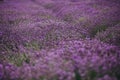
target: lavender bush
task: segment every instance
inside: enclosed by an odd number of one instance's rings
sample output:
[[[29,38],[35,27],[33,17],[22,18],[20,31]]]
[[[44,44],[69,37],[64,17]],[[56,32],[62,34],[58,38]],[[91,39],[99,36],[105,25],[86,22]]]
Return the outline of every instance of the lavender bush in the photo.
[[[120,46],[119,48],[120,40],[120,31],[119,27],[120,19],[120,6],[119,1],[115,0],[103,0],[105,1],[97,0],[18,0],[5,0],[4,2],[0,2],[0,80],[120,80]]]
[[[119,27],[120,25],[118,23],[116,26],[108,28],[106,31],[101,32],[97,34],[95,38],[100,40],[104,42],[111,43],[109,44],[113,43],[112,44],[120,46],[120,31]]]

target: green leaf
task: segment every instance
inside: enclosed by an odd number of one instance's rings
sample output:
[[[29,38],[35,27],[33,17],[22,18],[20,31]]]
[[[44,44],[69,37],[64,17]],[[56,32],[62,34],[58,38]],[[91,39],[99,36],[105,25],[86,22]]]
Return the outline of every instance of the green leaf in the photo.
[[[90,70],[88,73],[89,78],[91,79],[89,80],[94,80],[97,76],[97,72],[94,70]]]
[[[78,70],[73,71],[75,72],[75,80],[82,80],[80,75],[78,71]]]

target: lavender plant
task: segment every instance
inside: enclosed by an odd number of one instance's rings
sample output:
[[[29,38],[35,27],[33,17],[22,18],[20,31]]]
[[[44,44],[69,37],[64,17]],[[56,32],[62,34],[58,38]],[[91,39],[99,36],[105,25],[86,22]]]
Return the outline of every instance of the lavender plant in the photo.
[[[120,39],[120,36],[119,38],[120,33],[118,32],[120,32],[119,28],[119,24],[116,25],[116,26],[108,28],[107,30],[99,33],[95,36],[95,38],[100,40],[104,42],[105,42],[112,44],[120,46],[119,45],[120,41],[119,43]]]
[[[103,0],[105,1],[97,0],[18,0],[12,0],[10,1],[6,0],[4,3],[0,1],[0,80],[120,80],[120,49],[119,45],[120,41],[120,32],[119,28],[120,16],[120,6],[117,0]]]

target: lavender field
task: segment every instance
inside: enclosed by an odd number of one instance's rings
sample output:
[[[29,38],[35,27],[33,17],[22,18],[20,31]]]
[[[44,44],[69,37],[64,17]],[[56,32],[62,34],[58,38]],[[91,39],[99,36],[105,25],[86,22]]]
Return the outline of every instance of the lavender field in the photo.
[[[120,0],[0,0],[0,80],[120,80]]]

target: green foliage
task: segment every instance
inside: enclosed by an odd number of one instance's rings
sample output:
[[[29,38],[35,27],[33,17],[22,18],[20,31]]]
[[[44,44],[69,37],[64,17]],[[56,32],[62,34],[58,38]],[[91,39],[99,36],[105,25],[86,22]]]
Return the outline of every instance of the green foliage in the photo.
[[[100,37],[99,35],[99,39],[104,42],[106,42],[110,41],[113,37],[114,36],[110,33],[111,34],[106,34],[106,36]]]
[[[102,32],[98,32],[95,37],[97,39],[104,42],[117,45],[119,46],[120,44],[120,30],[118,25],[118,27],[116,26],[114,27],[110,27],[106,29],[106,30]]]
[[[64,15],[64,16],[63,20],[68,22],[72,22],[73,20],[73,18],[71,14],[68,14]]]
[[[24,62],[29,63],[30,61],[30,60],[27,54],[23,53],[19,54],[20,53],[16,54],[13,54],[9,55],[8,59],[9,61],[17,66],[22,66]]]
[[[40,46],[38,42],[36,41],[32,41],[30,42],[25,44],[26,48],[30,49],[39,50],[40,48]],[[41,44],[41,46],[42,46],[42,45]]]
[[[84,17],[80,17],[75,21],[78,25],[78,23],[82,23],[87,21],[87,17],[83,16]],[[86,22],[85,26],[87,24]]]
[[[92,29],[91,28],[90,35],[92,37],[93,37],[99,32],[105,31],[107,28],[107,26],[105,25],[99,25],[101,26],[97,26]]]
[[[28,21],[29,23],[29,20],[22,18],[18,18],[14,20],[9,20],[8,23],[12,25],[17,25],[21,23],[26,22]]]
[[[120,73],[116,74],[116,76],[117,80],[120,80]]]
[[[94,80],[97,76],[97,72],[94,70],[90,70],[88,73],[89,78],[90,80]]]
[[[75,80],[82,80],[82,79],[78,71],[78,70],[73,71],[75,72]]]

